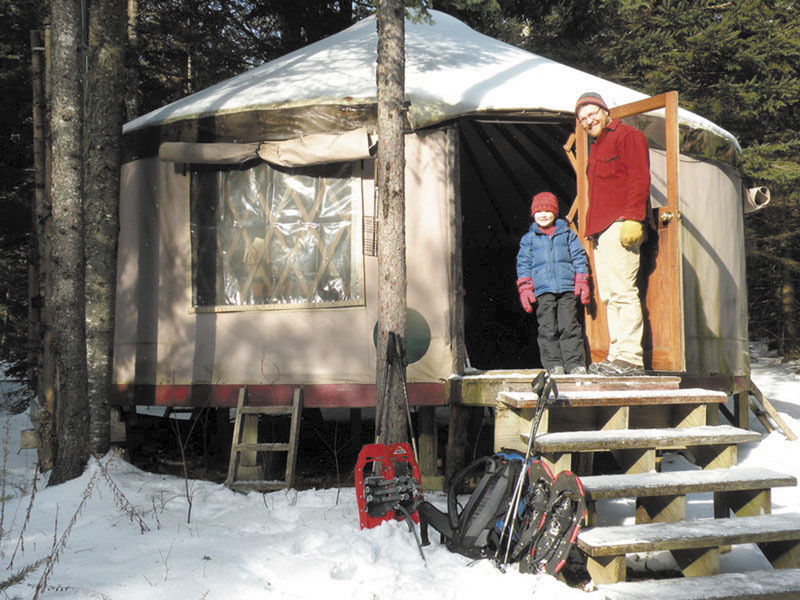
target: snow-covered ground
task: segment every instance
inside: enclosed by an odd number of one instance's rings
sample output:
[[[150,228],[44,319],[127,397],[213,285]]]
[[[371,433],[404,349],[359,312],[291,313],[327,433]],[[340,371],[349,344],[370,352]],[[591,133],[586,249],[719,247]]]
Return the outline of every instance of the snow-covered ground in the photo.
[[[519,574],[513,567],[502,573],[488,560],[474,561],[450,552],[436,542],[424,549],[425,563],[407,526],[392,521],[370,530],[359,530],[354,488],[240,494],[206,481],[190,481],[191,520],[184,479],[144,472],[111,454],[91,464],[81,478],[47,489],[45,476],[37,477],[34,493],[35,451],[19,449],[19,430],[31,427],[27,415],[11,416],[0,412],[0,434],[4,440],[2,460],[2,502],[0,506],[0,563],[6,574],[0,577],[0,598],[32,598],[44,580],[47,587],[39,597],[53,600],[93,598],[117,600],[181,599],[190,600],[310,599],[322,596],[329,600],[425,600],[486,598],[601,599],[603,594],[571,588],[551,577]],[[752,377],[795,433],[800,433],[800,363],[785,363],[759,345],[753,345]],[[740,447],[740,465],[767,467],[800,477],[800,441],[789,442],[780,432],[772,432],[759,443]],[[722,571],[742,571],[769,568],[755,546],[744,545],[721,557]],[[773,512],[788,512],[800,508],[800,488],[779,488],[773,491]],[[710,494],[699,494],[688,497],[687,518],[713,517]],[[632,512],[623,500],[608,504],[601,513],[604,520],[627,519]],[[663,567],[669,559],[658,555],[640,558],[641,568]],[[680,455],[667,458],[665,468],[691,468]],[[11,586],[9,578],[54,554],[58,560],[38,564]],[[754,418],[752,428],[759,430],[761,424]],[[442,495],[427,494],[438,502]]]

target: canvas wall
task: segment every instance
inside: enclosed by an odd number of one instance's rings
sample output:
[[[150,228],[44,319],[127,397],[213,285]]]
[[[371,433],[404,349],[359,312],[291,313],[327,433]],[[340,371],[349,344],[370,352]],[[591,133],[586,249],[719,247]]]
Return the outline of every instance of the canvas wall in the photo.
[[[681,154],[679,166],[679,201],[682,259],[684,338],[687,373],[694,375],[749,375],[747,296],[745,267],[741,178],[735,170],[726,164],[695,159]],[[665,159],[662,151],[651,150],[652,196],[656,205],[665,206]],[[676,298],[664,298],[663,302],[675,302]]]
[[[114,378],[115,384],[313,384],[374,382],[376,365],[373,330],[377,317],[377,257],[363,256],[365,298],[360,306],[313,309],[249,310],[201,313],[193,309],[191,299],[191,252],[189,229],[189,178],[180,166],[153,158],[126,163],[122,169],[121,209]],[[446,169],[446,132],[439,130],[408,135],[406,141],[408,305],[422,314],[431,331],[431,344],[425,355],[408,369],[409,381],[441,381],[451,373],[449,286],[449,175]],[[361,178],[359,209],[368,215],[374,214],[374,190],[371,160],[360,164]]]

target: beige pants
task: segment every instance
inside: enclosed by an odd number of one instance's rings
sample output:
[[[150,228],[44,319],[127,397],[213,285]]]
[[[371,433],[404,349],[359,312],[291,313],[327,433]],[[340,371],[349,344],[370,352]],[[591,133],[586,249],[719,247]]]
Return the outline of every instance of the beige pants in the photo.
[[[622,360],[639,366],[643,366],[642,338],[643,330],[642,310],[636,283],[640,262],[640,250],[638,246],[634,248],[624,248],[619,241],[622,222],[615,222],[596,239],[594,247],[594,258],[599,296],[606,306],[610,342],[607,360]]]

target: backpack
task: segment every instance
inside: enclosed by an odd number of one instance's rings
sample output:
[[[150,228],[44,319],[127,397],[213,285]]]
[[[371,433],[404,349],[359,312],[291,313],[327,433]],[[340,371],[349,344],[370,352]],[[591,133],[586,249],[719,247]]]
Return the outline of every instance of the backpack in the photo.
[[[449,550],[471,558],[482,558],[493,556],[500,546],[501,533],[508,508],[524,462],[524,456],[517,451],[504,449],[497,453],[475,460],[453,476],[449,483],[447,495],[447,513],[442,512],[429,502],[423,501],[418,506],[422,544],[429,545],[428,525],[440,532],[442,541]],[[479,478],[465,505],[461,508],[458,503],[458,496],[465,483],[475,478]]]

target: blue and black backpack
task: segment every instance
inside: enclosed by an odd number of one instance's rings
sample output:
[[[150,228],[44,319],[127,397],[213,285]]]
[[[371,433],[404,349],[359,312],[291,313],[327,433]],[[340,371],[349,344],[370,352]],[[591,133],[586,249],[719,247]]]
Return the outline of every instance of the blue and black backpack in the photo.
[[[422,543],[429,545],[428,526],[432,527],[440,533],[442,541],[449,550],[473,558],[494,557],[499,548],[504,521],[526,457],[517,451],[504,449],[495,454],[477,459],[455,474],[449,482],[447,494],[447,512],[442,512],[429,502],[423,501],[418,506]],[[463,498],[471,483],[477,481],[463,508],[459,503],[459,497]]]

